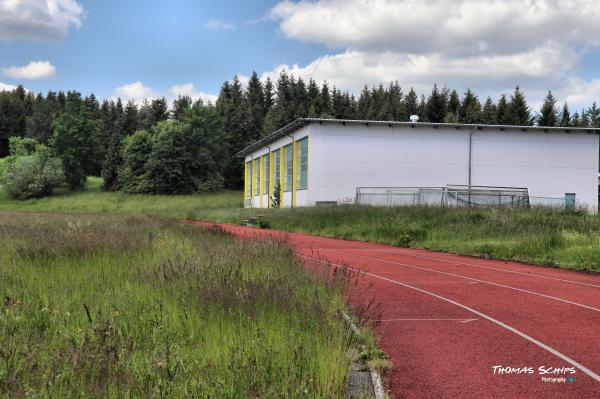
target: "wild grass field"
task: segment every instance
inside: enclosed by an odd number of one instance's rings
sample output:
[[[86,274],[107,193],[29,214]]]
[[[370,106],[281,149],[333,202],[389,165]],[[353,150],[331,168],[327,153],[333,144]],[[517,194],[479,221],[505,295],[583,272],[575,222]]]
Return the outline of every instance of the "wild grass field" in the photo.
[[[544,208],[520,209],[457,209],[422,207],[382,208],[351,206],[313,208],[248,210],[242,208],[242,193],[233,191],[187,196],[155,196],[100,192],[100,179],[91,178],[86,192],[71,194],[61,194],[46,198],[21,202],[12,200],[0,191],[0,211],[73,212],[102,212],[132,214],[153,214],[180,219],[200,219],[237,224],[251,216],[263,216],[271,228],[312,234],[453,252],[461,254],[509,260],[588,271],[600,272],[600,216],[577,212],[567,212]]]
[[[72,216],[63,215],[5,216],[0,222],[0,397],[28,397],[85,398],[92,397],[301,398],[330,398],[343,396],[354,341],[338,312],[346,307],[345,290],[349,280],[315,278],[294,259],[288,247],[279,242],[255,242],[238,239],[219,231],[189,226],[159,218],[103,215]]]

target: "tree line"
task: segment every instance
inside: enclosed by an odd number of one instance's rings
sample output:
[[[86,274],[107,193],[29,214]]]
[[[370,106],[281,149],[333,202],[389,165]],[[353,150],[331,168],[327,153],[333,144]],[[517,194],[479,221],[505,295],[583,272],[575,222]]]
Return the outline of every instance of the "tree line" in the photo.
[[[164,97],[138,105],[132,101],[125,103],[120,99],[99,100],[92,94],[84,97],[79,92],[51,92],[35,95],[20,86],[13,90],[0,92],[0,158],[10,155],[11,163],[17,157],[10,149],[10,137],[25,137],[44,147],[45,158],[50,154],[61,162],[65,181],[72,190],[83,189],[87,175],[103,176],[105,190],[119,190],[135,193],[153,193],[176,194],[227,188],[238,189],[243,185],[242,162],[234,155],[253,142],[298,118],[307,117],[396,121],[408,121],[411,115],[418,115],[421,122],[432,122],[581,127],[600,127],[600,108],[594,103],[591,107],[572,113],[567,104],[559,105],[553,94],[549,91],[539,112],[532,111],[522,90],[517,86],[511,95],[503,95],[495,102],[489,96],[482,102],[470,88],[461,94],[454,90],[434,85],[430,93],[418,95],[412,87],[406,93],[397,82],[363,89],[358,97],[324,82],[319,84],[312,79],[306,81],[282,71],[273,83],[269,78],[263,81],[253,72],[244,88],[237,77],[223,83],[214,105],[182,95],[170,105]],[[22,150],[24,144],[13,141],[21,156],[34,155]],[[35,145],[30,145],[31,152],[35,152]]]

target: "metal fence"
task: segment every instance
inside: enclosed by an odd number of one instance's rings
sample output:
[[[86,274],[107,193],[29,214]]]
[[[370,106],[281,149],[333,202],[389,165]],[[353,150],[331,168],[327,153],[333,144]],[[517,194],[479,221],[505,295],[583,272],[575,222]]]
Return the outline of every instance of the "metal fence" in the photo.
[[[358,187],[356,193],[356,203],[361,205],[382,206],[431,206],[454,207],[490,207],[503,208],[510,207],[548,206],[559,208],[565,208],[565,198],[557,198],[530,197],[527,188],[505,187],[477,186],[448,185],[444,187]]]

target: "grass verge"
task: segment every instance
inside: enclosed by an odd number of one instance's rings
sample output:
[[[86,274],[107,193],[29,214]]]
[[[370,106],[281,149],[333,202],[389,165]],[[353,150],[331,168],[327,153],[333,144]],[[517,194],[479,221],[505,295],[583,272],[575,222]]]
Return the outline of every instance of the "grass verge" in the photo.
[[[178,397],[217,398],[343,397],[353,343],[347,325],[338,315],[346,306],[345,291],[349,276],[333,279],[315,278],[294,259],[288,246],[272,241],[257,242],[241,240],[216,230],[209,230],[149,217],[83,216],[8,217],[0,219],[0,383],[0,396],[81,397]]]
[[[0,190],[0,210],[9,211],[58,212],[105,212],[127,214],[152,214],[181,219],[199,219],[238,224],[243,220],[262,215],[271,228],[342,238],[376,242],[406,247],[416,247],[482,257],[517,261],[579,270],[600,272],[600,216],[577,212],[566,212],[543,208],[523,209],[460,209],[413,207],[391,208],[348,206],[314,208],[246,210],[242,208],[242,194],[238,192],[224,192],[186,196],[155,196],[100,192],[100,179],[90,178],[87,191],[73,194],[64,193],[43,199],[20,202],[8,199]]]

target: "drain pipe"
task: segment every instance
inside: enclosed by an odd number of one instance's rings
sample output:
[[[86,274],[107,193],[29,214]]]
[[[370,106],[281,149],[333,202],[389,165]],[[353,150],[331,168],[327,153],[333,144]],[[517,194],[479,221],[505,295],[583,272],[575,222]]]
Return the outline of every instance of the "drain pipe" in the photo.
[[[471,197],[472,175],[472,148],[473,134],[476,128],[477,127],[472,127],[469,133],[468,158],[468,180],[469,200],[468,202],[470,206],[471,204]]]

